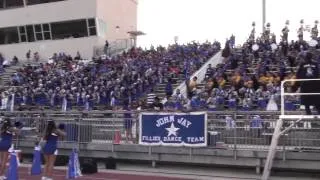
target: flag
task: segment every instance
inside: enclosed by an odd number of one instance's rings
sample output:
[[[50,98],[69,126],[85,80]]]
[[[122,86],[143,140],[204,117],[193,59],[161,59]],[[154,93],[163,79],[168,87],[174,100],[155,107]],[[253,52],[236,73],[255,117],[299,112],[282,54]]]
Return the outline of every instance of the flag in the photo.
[[[41,173],[41,166],[42,162],[41,157],[41,148],[40,146],[36,146],[34,150],[33,157],[33,161],[31,169],[31,175],[40,175]]]
[[[78,154],[76,150],[73,150],[69,158],[68,169],[67,174],[67,178],[70,179],[76,179],[78,177],[82,176],[80,168],[80,166]]]
[[[13,153],[10,153],[10,162],[9,167],[7,173],[7,180],[16,180],[20,179],[18,177],[18,160],[17,155],[14,151]]]

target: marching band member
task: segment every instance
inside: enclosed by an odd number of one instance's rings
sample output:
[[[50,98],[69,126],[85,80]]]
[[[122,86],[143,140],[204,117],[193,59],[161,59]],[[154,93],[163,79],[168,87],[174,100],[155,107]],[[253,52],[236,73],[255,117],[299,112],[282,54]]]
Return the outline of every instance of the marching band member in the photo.
[[[286,24],[286,25],[282,30],[282,41],[284,41],[288,42],[288,35],[289,31],[288,24],[289,26],[289,22],[287,19]]]
[[[9,118],[8,118],[3,121],[3,124],[1,128],[1,132],[0,151],[0,159],[1,163],[0,172],[0,180],[4,180],[5,179],[4,172],[5,174],[6,165],[8,161],[9,154],[9,150],[12,145],[12,141],[13,137],[14,134],[19,132],[19,129],[17,128],[21,127],[21,123],[16,121],[15,126],[12,126],[11,122]]]
[[[304,25],[303,27],[304,21],[305,20],[301,20],[300,23],[301,25],[299,29],[298,30],[298,37],[300,41],[303,40],[303,34],[305,30]]]
[[[275,43],[276,45],[276,36],[273,32],[271,35],[271,39],[270,43]]]
[[[317,26],[318,24],[318,20],[315,21],[315,26],[313,27],[311,31],[311,35],[312,39],[316,40],[318,37],[318,30]]]
[[[254,23],[253,21],[252,26],[253,27],[250,34],[249,39],[251,42],[254,42],[255,38],[255,32],[256,34],[255,25],[255,21]]]
[[[269,41],[270,37],[271,30],[271,26],[270,23],[267,23],[264,31],[264,39],[265,41]]]
[[[42,180],[52,180],[52,173],[54,166],[54,165],[56,158],[57,153],[58,155],[57,146],[58,138],[61,137],[65,136],[66,134],[64,131],[64,124],[60,124],[58,128],[56,126],[55,122],[51,120],[47,122],[48,123],[45,134],[43,138],[45,141],[46,139],[46,143],[43,149],[44,156],[45,162],[44,175],[42,178]]]

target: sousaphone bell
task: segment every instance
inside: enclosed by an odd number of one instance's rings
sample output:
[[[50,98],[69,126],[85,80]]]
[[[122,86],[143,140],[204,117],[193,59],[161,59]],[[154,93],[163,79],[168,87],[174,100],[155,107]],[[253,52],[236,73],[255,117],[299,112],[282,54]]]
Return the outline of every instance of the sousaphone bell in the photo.
[[[255,43],[252,47],[253,52],[254,51],[258,51],[259,49],[259,45]]]

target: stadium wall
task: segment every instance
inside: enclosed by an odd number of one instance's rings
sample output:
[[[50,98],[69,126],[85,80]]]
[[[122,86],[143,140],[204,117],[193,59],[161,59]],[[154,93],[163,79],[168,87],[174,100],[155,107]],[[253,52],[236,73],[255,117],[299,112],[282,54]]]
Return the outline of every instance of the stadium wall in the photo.
[[[74,20],[87,19],[85,20],[94,19],[95,22],[96,35],[90,34],[84,37],[76,38],[55,39],[52,35],[48,40],[23,41],[21,37],[22,32],[18,32],[19,39],[14,42],[6,42],[0,45],[0,52],[8,59],[12,59],[15,55],[21,60],[25,60],[25,55],[28,50],[32,50],[32,53],[39,52],[40,58],[45,60],[54,53],[59,52],[64,52],[73,56],[74,56],[78,50],[84,58],[89,59],[94,55],[94,47],[103,47],[106,39],[110,42],[121,40],[130,39],[128,32],[137,30],[137,0],[68,0],[66,1],[62,1],[50,3],[34,5],[13,9],[8,9],[0,11],[0,28],[11,28],[11,30],[17,28],[31,26],[35,26],[41,24],[59,23]]]
[[[137,5],[138,5],[136,0],[97,0],[97,17],[102,19],[106,22],[107,26],[106,37],[109,41],[114,41],[118,39],[125,39],[130,38],[128,32],[131,31],[136,31],[137,29]]]
[[[54,52],[66,52],[72,56],[75,56],[78,50],[83,58],[88,59],[92,57],[93,51],[93,46],[97,44],[103,44],[105,40],[96,36],[92,36],[90,37],[71,39],[52,40],[48,41],[42,41],[30,43],[11,44],[5,45],[0,45],[0,52],[6,57],[13,57],[13,55],[17,55],[20,58],[25,59],[27,51],[30,50],[33,52],[40,52],[41,59],[47,59],[52,56]]]
[[[156,163],[181,163],[185,165],[204,165],[219,166],[233,168],[251,168],[256,171],[257,174],[260,174],[265,162],[268,152],[259,150],[229,150],[223,149],[201,148],[176,147],[150,146],[132,145],[134,144],[129,145],[121,144],[123,145],[103,144],[98,145],[96,144],[84,144],[79,146],[79,157],[93,158],[102,161],[106,158],[111,157],[121,160],[126,160],[152,162],[152,166]],[[320,157],[318,152],[277,152],[274,163],[273,169],[284,170],[296,170],[304,172],[313,171],[319,171],[320,167],[319,163]],[[34,149],[33,144],[29,142],[20,142],[19,147],[22,151],[24,155],[31,155]],[[69,156],[74,144],[70,143],[59,146],[59,156]]]
[[[25,8],[20,8],[5,10],[0,11],[0,27],[6,27],[19,26],[29,24],[36,24],[54,22],[85,18],[92,18],[96,16],[96,8],[97,4],[95,0],[69,0],[67,1],[63,1],[51,3],[34,5],[30,6],[26,6]]]

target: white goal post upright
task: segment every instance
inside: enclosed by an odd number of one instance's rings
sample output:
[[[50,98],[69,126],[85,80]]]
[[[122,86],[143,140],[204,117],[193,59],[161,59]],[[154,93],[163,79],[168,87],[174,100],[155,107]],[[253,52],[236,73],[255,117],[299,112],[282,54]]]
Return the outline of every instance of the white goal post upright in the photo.
[[[320,79],[288,79],[290,80],[285,80],[281,82],[281,105],[280,109],[281,113],[279,118],[277,121],[272,138],[267,158],[265,164],[263,173],[262,178],[262,180],[269,180],[274,158],[276,153],[276,150],[280,136],[285,133],[291,129],[295,126],[295,124],[306,118],[309,119],[314,118],[314,116],[302,115],[286,115],[285,112],[285,96],[288,95],[292,95],[290,96],[297,95],[320,95],[320,91],[319,93],[286,93],[284,87],[285,83],[289,82],[293,82],[314,81],[320,81]],[[288,127],[283,130],[282,131],[283,121],[285,119],[297,119],[295,122]]]

